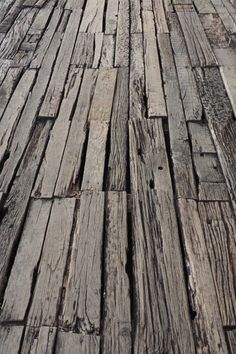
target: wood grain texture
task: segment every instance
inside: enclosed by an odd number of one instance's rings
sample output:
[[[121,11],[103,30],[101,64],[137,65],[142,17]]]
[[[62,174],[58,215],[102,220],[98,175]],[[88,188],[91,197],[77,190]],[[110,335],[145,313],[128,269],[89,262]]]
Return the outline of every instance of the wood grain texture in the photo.
[[[19,352],[19,348],[24,328],[23,326],[11,326],[7,327],[5,326],[1,326],[0,329],[0,339],[1,337],[0,345],[0,349],[2,353],[11,354],[16,354]]]
[[[56,338],[57,331],[55,327],[32,327],[26,326],[23,343],[22,346],[22,352],[35,354],[39,354],[43,353],[48,354],[52,354],[55,346]]]
[[[74,333],[59,332],[57,342],[56,349],[58,354],[68,353],[69,354],[76,354],[79,352],[85,354],[91,354],[89,353],[99,354],[100,350],[99,347],[100,341],[100,337],[98,336],[94,336],[88,335],[86,336]]]

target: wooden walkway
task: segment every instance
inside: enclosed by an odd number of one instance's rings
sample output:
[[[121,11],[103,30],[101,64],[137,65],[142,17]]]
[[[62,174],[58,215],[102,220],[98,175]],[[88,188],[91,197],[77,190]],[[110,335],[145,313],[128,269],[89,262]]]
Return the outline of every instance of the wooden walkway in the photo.
[[[0,296],[1,300],[0,323],[0,354],[6,354],[215,354],[236,353],[236,80],[236,9],[229,0],[0,0]]]

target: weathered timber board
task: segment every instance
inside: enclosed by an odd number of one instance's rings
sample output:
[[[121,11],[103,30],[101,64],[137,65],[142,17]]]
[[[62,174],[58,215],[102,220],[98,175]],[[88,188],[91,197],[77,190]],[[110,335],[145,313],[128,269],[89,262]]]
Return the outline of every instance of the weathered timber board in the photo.
[[[55,345],[57,330],[55,327],[32,327],[26,326],[23,343],[22,346],[21,351],[22,353],[43,354],[53,354],[54,349]]]
[[[63,332],[59,331],[57,339],[56,350],[58,354],[65,354],[63,353],[72,354],[79,354],[77,353],[89,354],[93,353],[94,354],[99,354],[100,352],[100,338],[99,336],[87,335],[82,335],[75,333],[69,332]]]
[[[0,344],[0,349],[1,353],[8,354],[18,354],[22,336],[24,328],[23,326],[0,326],[0,339],[1,337]]]

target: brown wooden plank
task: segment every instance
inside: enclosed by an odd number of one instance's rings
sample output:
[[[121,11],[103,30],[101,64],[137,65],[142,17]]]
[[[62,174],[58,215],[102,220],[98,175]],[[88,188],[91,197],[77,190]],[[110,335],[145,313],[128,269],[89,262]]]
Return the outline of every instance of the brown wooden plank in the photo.
[[[1,353],[8,354],[18,354],[19,352],[22,334],[23,334],[24,327],[22,326],[8,326],[10,327],[4,326],[0,326],[0,339],[1,337],[0,343],[0,347]]]
[[[41,123],[41,121],[36,127],[33,133],[32,138],[28,146],[16,176],[15,181],[8,196],[4,205],[7,211],[2,220],[0,226],[0,232],[1,236],[0,241],[0,271],[0,293],[3,289],[7,280],[6,276],[11,266],[11,258],[19,240],[21,227],[23,222],[32,188],[36,175],[48,138],[51,126],[50,122]]]
[[[114,94],[116,81],[117,71],[115,68],[111,69],[103,69],[99,69],[98,77],[97,79],[96,86],[93,99],[91,105],[89,117],[89,121],[94,120],[102,122],[110,122]]]
[[[109,124],[108,122],[101,122],[91,120],[89,128],[88,145],[86,155],[83,178],[82,183],[81,190],[98,190],[102,191],[104,183],[104,174],[106,154],[106,149],[108,136]]]
[[[103,336],[102,349],[104,353],[112,353],[116,354],[123,353],[131,353],[131,311],[130,302],[129,281],[127,273],[125,268],[127,263],[128,240],[127,231],[127,198],[125,192],[108,192],[106,203],[106,214],[105,233],[106,237],[105,248],[104,293],[105,291],[103,310],[104,308],[103,319]]]
[[[235,283],[236,267],[236,226],[233,213],[231,209],[230,203],[224,202],[210,202],[206,203],[199,203],[198,208],[205,236],[205,241],[216,290],[216,293],[223,324],[225,326],[235,326],[236,322],[236,299],[234,287]]]
[[[68,80],[65,86],[65,91],[58,117],[53,127],[48,145],[35,184],[33,194],[36,197],[50,198],[53,196],[56,183],[61,164],[62,159],[71,123],[71,115],[73,112],[80,86],[83,72],[82,69],[71,68]]]
[[[44,59],[42,66],[38,74],[37,79],[34,86],[30,96],[29,96],[22,113],[21,118],[15,130],[14,137],[11,144],[9,152],[10,152],[9,156],[3,167],[0,177],[0,190],[7,191],[14,175],[16,167],[19,163],[28,143],[32,133],[35,123],[38,111],[48,83],[50,76],[52,68],[52,63],[54,62],[57,51],[60,44],[60,33],[56,34],[52,41],[49,49],[47,54]]]
[[[39,114],[40,117],[56,117],[60,103],[69,66],[74,44],[75,43],[77,31],[79,26],[81,13],[83,12],[79,9],[72,12],[67,26],[58,55],[57,60],[54,67],[52,76],[42,105]]]
[[[26,326],[25,334],[24,335],[24,339],[21,350],[22,353],[42,354],[53,354],[54,346],[55,346],[56,334],[57,331],[55,327],[32,327]]]
[[[144,64],[144,54],[143,41],[143,37],[141,33],[135,33],[131,35],[131,43],[130,66],[130,82],[129,84],[130,100],[129,104],[130,108],[130,112],[129,114],[131,119],[141,119],[146,117],[145,87]]]
[[[75,199],[69,198],[71,199],[55,199],[52,208],[48,225],[41,257],[37,274],[37,278],[29,313],[27,320],[28,325],[38,326],[43,325],[52,326],[56,323],[63,282],[63,277],[66,265],[69,246],[70,237],[72,229],[75,204]]]
[[[207,351],[211,353],[228,353],[227,349],[217,298],[214,281],[209,260],[204,233],[197,208],[197,204],[194,200],[179,199],[178,201],[183,238],[185,257],[187,263],[188,273],[188,285],[190,298],[195,317],[193,321],[195,333],[196,333],[195,339],[196,349],[198,352]]]
[[[128,146],[127,148],[128,136],[128,113],[129,103],[128,99],[129,97],[128,88],[129,72],[128,68],[119,68],[117,78],[116,89],[114,97],[113,107],[111,119],[110,134],[110,142],[109,140],[110,151],[108,165],[108,170],[106,184],[106,189],[109,190],[123,191],[126,190],[127,172],[127,154]]]
[[[70,333],[60,331],[58,334],[56,349],[58,354],[65,354],[63,353],[72,354],[82,353],[85,354],[99,354],[100,352],[100,337],[98,336],[86,335],[86,336],[75,333],[68,332]]]
[[[211,48],[197,13],[193,11],[177,11],[177,13],[183,32],[188,50],[192,66],[195,67],[216,65],[216,62],[214,54]]]
[[[137,121],[130,121],[130,149],[131,171],[131,189],[133,194],[132,215],[132,234],[134,245],[133,261],[134,271],[134,295],[136,299],[135,315],[136,317],[134,337],[134,353],[140,353],[158,350],[162,352],[194,352],[193,336],[192,335],[183,274],[183,266],[180,251],[177,221],[173,205],[173,197],[167,157],[161,120]]]
[[[115,55],[115,66],[118,67],[128,67],[129,63],[129,10],[130,12],[129,4],[129,0],[120,0],[119,3],[118,23],[117,24],[116,46]]]
[[[1,321],[23,321],[31,298],[34,279],[34,273],[37,268],[38,262],[39,262],[45,234],[52,204],[51,201],[36,200],[38,201],[32,201],[29,207],[20,242],[5,292],[2,307],[0,318]]]
[[[82,192],[79,205],[76,214],[76,226],[74,231],[71,258],[65,285],[65,294],[62,313],[62,322],[64,327],[68,327],[76,330],[84,334],[98,334],[100,329],[101,299],[101,286],[102,276],[101,272],[102,260],[103,229],[104,217],[104,193],[100,192]]]
[[[90,103],[92,99],[95,87],[98,71],[93,69],[86,69],[84,75],[79,95],[71,125],[65,148],[60,168],[54,195],[61,196],[67,196],[79,189],[78,187],[81,182],[81,169],[85,142],[88,129],[87,124],[87,120],[90,107]]]

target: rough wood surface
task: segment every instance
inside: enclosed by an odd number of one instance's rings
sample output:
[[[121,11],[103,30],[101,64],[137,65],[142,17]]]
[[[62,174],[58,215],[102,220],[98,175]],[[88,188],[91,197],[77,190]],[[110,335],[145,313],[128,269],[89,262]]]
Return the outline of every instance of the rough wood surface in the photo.
[[[56,334],[57,331],[55,327],[31,327],[27,326],[25,330],[24,339],[21,351],[26,353],[39,354],[52,354],[55,346]]]
[[[74,354],[80,353],[87,354],[93,353],[95,354],[99,354],[100,350],[100,338],[99,336],[95,336],[87,335],[88,336],[81,335],[74,333],[59,332],[58,336],[56,349],[58,354],[65,354],[63,353]]]

